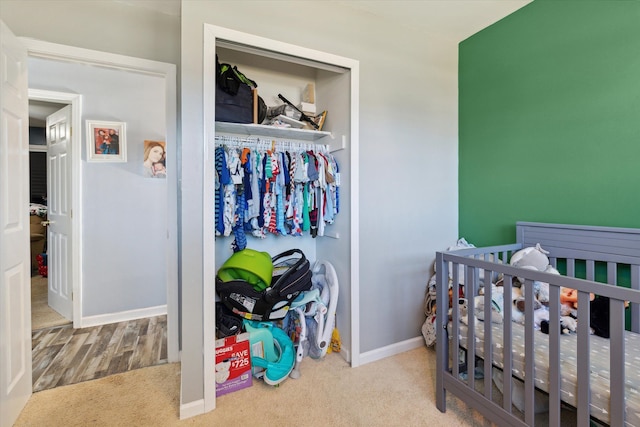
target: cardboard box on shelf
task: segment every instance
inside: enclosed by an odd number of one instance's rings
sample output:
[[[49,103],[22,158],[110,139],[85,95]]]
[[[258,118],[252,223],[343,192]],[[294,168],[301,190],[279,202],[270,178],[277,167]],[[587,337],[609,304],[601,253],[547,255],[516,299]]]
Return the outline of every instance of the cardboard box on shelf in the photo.
[[[313,104],[316,102],[315,99],[315,85],[312,83],[308,83],[302,92],[301,101],[307,103]]]
[[[296,106],[303,112],[308,115],[315,115],[316,113],[316,104],[312,103],[302,102]]]
[[[249,333],[243,333],[241,334],[223,338],[216,340],[215,358],[216,382],[216,396],[219,396],[252,386],[252,378]]]

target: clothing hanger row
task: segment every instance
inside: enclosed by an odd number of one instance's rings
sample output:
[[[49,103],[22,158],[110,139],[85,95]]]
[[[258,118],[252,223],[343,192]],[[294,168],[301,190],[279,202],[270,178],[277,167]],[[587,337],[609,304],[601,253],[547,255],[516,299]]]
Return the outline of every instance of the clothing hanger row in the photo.
[[[329,153],[329,147],[326,145],[284,140],[276,140],[254,137],[238,137],[223,135],[216,135],[215,140],[216,146],[227,146],[237,148],[254,148],[258,150],[287,151],[312,151],[324,153]]]

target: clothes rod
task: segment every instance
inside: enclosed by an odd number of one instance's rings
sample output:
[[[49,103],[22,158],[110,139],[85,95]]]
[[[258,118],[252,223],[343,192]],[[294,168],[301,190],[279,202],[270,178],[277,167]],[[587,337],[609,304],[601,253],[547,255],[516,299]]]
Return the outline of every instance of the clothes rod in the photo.
[[[330,151],[330,146],[322,144],[307,143],[296,141],[289,141],[280,139],[276,140],[254,137],[237,137],[220,135],[216,135],[215,140],[216,146],[220,146],[224,145],[236,147],[242,147],[269,150],[267,149],[292,150],[309,150],[318,151],[326,153]]]

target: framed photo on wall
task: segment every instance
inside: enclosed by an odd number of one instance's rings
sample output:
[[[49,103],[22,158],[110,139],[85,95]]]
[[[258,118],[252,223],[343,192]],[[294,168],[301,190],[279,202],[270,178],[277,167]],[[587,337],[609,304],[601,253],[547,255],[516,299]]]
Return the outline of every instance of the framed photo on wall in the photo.
[[[87,152],[87,160],[91,162],[126,162],[126,122],[121,122],[86,120]]]
[[[144,176],[152,178],[166,178],[166,145],[165,141],[160,141],[144,140],[144,153],[143,158]]]

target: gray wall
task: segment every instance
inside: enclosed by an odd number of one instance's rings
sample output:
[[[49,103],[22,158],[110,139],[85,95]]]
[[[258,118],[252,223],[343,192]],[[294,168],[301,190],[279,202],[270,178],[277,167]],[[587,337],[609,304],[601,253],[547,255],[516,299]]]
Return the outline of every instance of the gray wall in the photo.
[[[88,66],[31,58],[29,63],[30,87],[35,88],[83,94],[82,134],[83,228],[82,252],[83,316],[95,316],[153,307],[166,304],[166,277],[167,181],[142,177],[143,139],[164,139],[165,117],[164,80],[152,76]],[[0,17],[17,36],[34,38],[67,45],[156,60],[177,63],[179,38],[179,18],[113,2],[43,1],[4,1],[0,2]],[[85,119],[127,121],[128,163],[86,163],[84,123]],[[109,31],[97,31],[98,16],[100,22],[108,22]]]
[[[210,2],[183,2],[182,15],[182,59],[183,215],[188,215],[183,224],[183,305],[195,308],[183,314],[183,322],[194,326],[193,335],[183,338],[183,348],[201,346],[202,324],[201,302],[202,288],[202,251],[201,214],[203,135],[202,113],[202,25],[208,23],[359,60],[360,64],[360,195],[352,195],[359,198],[361,216],[359,224],[360,245],[361,351],[365,352],[420,336],[420,326],[424,318],[422,301],[435,251],[453,243],[457,237],[457,155],[456,131],[457,42],[434,37],[426,41],[415,31],[390,27],[384,19],[343,6],[321,7],[315,2],[295,2],[280,6],[267,2],[222,1]],[[187,360],[183,351],[183,403],[203,397],[201,388],[187,386],[203,376],[199,353]]]
[[[85,317],[142,309],[166,304],[166,276],[167,180],[145,178],[143,174],[143,140],[164,140],[166,127],[165,110],[165,79],[150,75],[94,66],[39,58],[29,58],[29,88],[82,94],[83,143],[81,148],[82,210],[82,313]],[[127,163],[103,163],[87,162],[86,131],[84,125],[86,119],[126,122]]]
[[[80,0],[1,0],[0,5],[0,17],[16,35],[72,46],[80,47],[169,63],[178,64],[180,40],[179,35],[180,21],[178,16],[173,16],[142,7],[134,7],[122,1],[100,0],[93,1]]]

